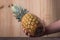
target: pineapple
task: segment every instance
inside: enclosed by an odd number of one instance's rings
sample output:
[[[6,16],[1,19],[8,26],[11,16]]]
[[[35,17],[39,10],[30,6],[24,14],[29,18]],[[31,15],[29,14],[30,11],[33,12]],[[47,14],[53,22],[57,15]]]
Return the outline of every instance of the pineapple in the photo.
[[[35,16],[30,13],[28,13],[23,16],[21,22],[24,29],[25,27],[25,30],[28,30],[31,35],[34,35],[34,33],[36,29],[39,24],[39,22],[36,16]]]
[[[35,36],[39,35],[37,36],[41,35],[44,30],[44,29],[38,17],[28,12],[27,9],[25,9],[16,5],[14,5],[13,4],[12,9],[15,15],[16,19],[18,19],[19,22],[21,22],[22,26],[25,31],[27,31],[28,34],[27,35],[31,36]]]

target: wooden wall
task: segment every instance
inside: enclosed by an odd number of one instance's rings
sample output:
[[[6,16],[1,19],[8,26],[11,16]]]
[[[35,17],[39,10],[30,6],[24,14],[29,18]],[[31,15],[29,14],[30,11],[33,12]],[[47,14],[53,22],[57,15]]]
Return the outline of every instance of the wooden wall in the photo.
[[[60,7],[59,2],[60,4],[59,0],[0,0],[0,6],[2,6],[3,4],[4,8],[0,9],[0,37],[25,37],[27,36],[23,33],[22,28],[20,24],[17,20],[18,19],[14,19],[16,18],[14,17],[11,10],[8,6],[11,4],[16,4],[22,6],[27,9],[29,10],[29,12],[34,14],[39,17],[39,18],[45,22],[45,25],[48,25],[53,22],[59,19],[60,19],[60,14],[59,16],[60,12],[59,9],[60,11]],[[58,36],[58,34],[55,35]],[[59,34],[60,34],[60,33],[59,32]],[[54,35],[53,34],[53,36],[54,36]]]

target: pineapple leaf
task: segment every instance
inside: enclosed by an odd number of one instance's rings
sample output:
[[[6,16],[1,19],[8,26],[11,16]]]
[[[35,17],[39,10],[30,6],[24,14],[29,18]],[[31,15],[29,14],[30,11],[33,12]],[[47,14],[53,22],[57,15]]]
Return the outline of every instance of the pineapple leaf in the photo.
[[[12,10],[16,17],[17,20],[18,18],[18,21],[21,21],[21,18],[28,12],[27,9],[25,9],[20,6],[14,5],[13,7],[12,5]]]

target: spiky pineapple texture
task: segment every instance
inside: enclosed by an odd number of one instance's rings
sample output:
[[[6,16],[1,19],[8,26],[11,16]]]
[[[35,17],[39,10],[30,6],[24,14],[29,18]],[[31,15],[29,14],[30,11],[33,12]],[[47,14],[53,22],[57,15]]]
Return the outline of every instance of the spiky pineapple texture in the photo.
[[[21,21],[22,17],[28,12],[27,9],[22,8],[22,7],[15,4],[15,6],[14,4],[11,8],[13,12],[15,15],[13,15],[17,18],[15,19],[18,19],[18,21]]]
[[[22,27],[23,25],[24,30],[28,31],[29,34],[27,35],[31,35],[34,36],[36,34],[34,34],[37,28],[38,26],[39,28],[40,23],[36,16],[35,16],[31,14],[28,13],[24,15],[21,21],[22,23]]]
[[[27,9],[25,9],[16,5],[13,6],[12,9],[16,17],[19,21],[21,21],[22,26],[25,31],[28,31],[28,33],[33,36],[37,33],[37,34],[42,34],[38,32],[42,32],[43,31],[43,26],[42,27],[40,21],[39,21],[38,17],[35,16],[36,16],[30,13],[27,13],[28,12]],[[39,29],[37,29],[38,27]],[[40,26],[41,26],[41,27]]]

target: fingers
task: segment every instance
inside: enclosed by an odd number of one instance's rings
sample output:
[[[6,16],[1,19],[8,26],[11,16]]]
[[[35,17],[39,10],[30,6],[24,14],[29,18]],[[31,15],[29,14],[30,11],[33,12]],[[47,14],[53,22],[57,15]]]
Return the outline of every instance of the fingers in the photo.
[[[28,30],[24,28],[23,29],[24,33],[29,36],[30,36],[30,34],[29,30]]]

